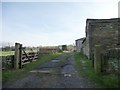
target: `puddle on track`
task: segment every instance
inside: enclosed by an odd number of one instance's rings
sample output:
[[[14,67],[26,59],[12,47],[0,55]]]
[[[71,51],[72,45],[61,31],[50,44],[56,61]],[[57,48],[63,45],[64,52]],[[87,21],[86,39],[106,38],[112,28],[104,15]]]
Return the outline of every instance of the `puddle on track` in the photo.
[[[60,70],[57,68],[42,68],[38,70],[33,70],[29,72],[31,73],[44,74],[60,74]]]
[[[34,73],[47,73],[45,74],[50,73],[53,71],[49,70],[34,70],[29,72]]]
[[[53,59],[52,62],[59,62],[61,60],[57,59]]]

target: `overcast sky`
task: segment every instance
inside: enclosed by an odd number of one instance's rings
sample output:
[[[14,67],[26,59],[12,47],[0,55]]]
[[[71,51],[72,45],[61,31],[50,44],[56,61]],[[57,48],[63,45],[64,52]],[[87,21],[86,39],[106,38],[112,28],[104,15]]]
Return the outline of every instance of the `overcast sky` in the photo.
[[[45,2],[34,2],[39,0],[29,0],[32,2],[7,2],[11,0],[2,0],[4,1],[0,4],[0,8],[2,8],[2,41],[5,42],[9,42],[13,44],[16,42],[22,43],[25,46],[37,46],[41,45],[43,46],[68,44],[72,44],[76,41],[75,40],[80,38],[85,37],[85,30],[86,20],[87,18],[98,19],[102,19],[117,18],[118,16],[118,1],[120,0],[110,0],[106,2],[106,1],[101,0],[101,2],[96,2],[93,0],[92,2],[89,0],[81,0],[81,2],[69,2],[58,2],[51,2],[47,2],[48,0]],[[16,0],[12,0],[10,1],[14,1]],[[28,0],[24,0],[24,1],[28,1]]]

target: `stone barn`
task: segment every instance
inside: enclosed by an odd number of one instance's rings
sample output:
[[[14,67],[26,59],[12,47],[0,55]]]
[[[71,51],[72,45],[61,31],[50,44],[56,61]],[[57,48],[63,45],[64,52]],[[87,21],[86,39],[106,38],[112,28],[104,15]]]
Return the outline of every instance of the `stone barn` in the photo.
[[[107,49],[111,48],[120,47],[120,32],[119,34],[120,30],[120,18],[114,18],[112,19],[87,19],[86,22],[86,37],[83,41],[82,43],[83,45],[82,50],[83,48],[83,52],[89,59],[93,59],[94,53],[94,49],[95,45],[100,45],[104,48],[102,49]]]
[[[82,43],[85,38],[81,38],[76,40],[75,41],[76,47],[76,51],[79,52],[83,51],[82,50]]]

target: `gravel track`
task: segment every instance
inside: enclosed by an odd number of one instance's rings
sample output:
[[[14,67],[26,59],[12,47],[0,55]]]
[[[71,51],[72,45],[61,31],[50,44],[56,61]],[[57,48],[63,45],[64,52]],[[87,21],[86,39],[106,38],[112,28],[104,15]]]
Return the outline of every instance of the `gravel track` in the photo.
[[[74,54],[70,53],[68,59],[64,62],[60,62],[60,59],[64,58],[64,55],[58,57],[53,59],[53,60],[37,67],[37,68],[29,72],[29,74],[28,74],[21,79],[19,79],[15,81],[10,84],[5,84],[4,83],[3,88],[99,88],[101,87],[94,83],[93,83],[88,80],[84,78],[80,75],[78,75],[78,73],[74,67]]]

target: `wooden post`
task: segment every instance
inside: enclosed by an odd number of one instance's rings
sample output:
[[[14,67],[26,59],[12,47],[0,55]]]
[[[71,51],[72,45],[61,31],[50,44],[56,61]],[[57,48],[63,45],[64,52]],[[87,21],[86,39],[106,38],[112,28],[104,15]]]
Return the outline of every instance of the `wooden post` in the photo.
[[[14,69],[18,69],[19,68],[19,64],[20,54],[19,56],[20,52],[19,53],[20,44],[19,43],[15,43],[15,54],[14,65]]]
[[[19,51],[19,67],[21,70],[22,66],[22,44],[20,44]]]
[[[100,64],[102,64],[101,61],[101,46],[99,45],[95,45],[94,54],[94,71],[99,74],[100,73],[101,73],[102,66],[101,68],[102,65]]]

